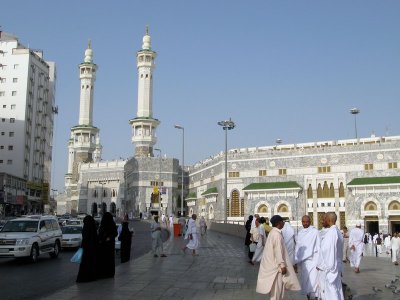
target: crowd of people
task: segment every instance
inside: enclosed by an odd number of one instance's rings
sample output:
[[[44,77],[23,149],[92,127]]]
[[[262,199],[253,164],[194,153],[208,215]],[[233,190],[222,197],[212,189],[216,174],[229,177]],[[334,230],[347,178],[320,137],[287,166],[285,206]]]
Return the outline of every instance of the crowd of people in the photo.
[[[398,265],[400,258],[400,232],[394,232],[393,235],[389,234],[377,233],[371,234],[367,232],[363,236],[363,244],[367,247],[372,247],[372,251],[376,251],[376,255],[383,254],[381,253],[386,253],[386,255],[391,256],[392,261],[394,265]]]
[[[115,274],[115,239],[118,235],[118,230],[112,214],[107,211],[102,217],[98,230],[93,216],[88,215],[83,219],[82,240],[81,247],[83,251],[76,282],[88,282],[105,278],[113,278]],[[129,261],[130,257],[131,242],[132,238],[132,233],[129,229],[128,224],[128,219],[126,216],[120,228],[119,240],[121,241],[121,263]]]

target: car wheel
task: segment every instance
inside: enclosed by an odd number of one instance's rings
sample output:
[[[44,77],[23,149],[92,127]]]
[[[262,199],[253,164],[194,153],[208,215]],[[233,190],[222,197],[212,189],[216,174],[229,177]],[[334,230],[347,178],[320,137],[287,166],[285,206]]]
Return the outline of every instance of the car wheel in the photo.
[[[39,252],[37,244],[33,244],[31,250],[30,257],[30,261],[34,263],[37,262],[39,254]]]
[[[49,253],[50,257],[53,258],[57,258],[59,254],[61,246],[60,248],[60,246],[59,241],[56,241],[54,245],[54,251]]]

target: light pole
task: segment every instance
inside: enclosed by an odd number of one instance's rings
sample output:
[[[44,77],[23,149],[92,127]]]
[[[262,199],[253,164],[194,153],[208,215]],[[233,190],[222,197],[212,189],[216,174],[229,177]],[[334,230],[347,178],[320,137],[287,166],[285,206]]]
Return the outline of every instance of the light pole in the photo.
[[[162,207],[161,200],[161,174],[162,166],[161,153],[161,149],[155,148],[154,149],[154,150],[159,152],[159,178],[157,186],[158,186],[158,194],[160,207]]]
[[[234,129],[236,125],[235,124],[231,119],[227,120],[221,121],[217,123],[218,125],[222,126],[223,130],[225,130],[225,173],[224,192],[224,196],[223,207],[224,211],[223,214],[224,218],[224,222],[226,222],[227,218],[226,210],[227,192],[227,134],[228,130],[230,130]]]
[[[181,181],[181,216],[183,216],[184,215],[183,210],[183,204],[184,198],[183,200],[184,190],[184,127],[179,125],[174,125],[175,128],[178,129],[182,130],[182,158]]]
[[[350,108],[350,112],[353,116],[354,115],[355,132],[355,136],[357,140],[358,137],[357,132],[357,128],[356,115],[360,113],[360,110],[357,108],[352,108],[351,110]]]

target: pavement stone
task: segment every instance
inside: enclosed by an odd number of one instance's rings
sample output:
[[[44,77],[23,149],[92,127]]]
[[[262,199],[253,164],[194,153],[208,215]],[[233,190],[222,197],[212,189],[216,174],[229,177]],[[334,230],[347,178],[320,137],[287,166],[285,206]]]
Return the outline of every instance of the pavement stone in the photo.
[[[255,292],[259,265],[253,266],[248,263],[247,253],[243,239],[237,237],[209,231],[206,237],[202,238],[198,256],[192,256],[187,249],[186,254],[181,251],[186,242],[180,237],[173,237],[164,244],[164,251],[168,257],[164,258],[155,258],[149,253],[139,258],[120,265],[116,269],[115,279],[106,279],[93,282],[76,284],[41,299],[73,300],[78,299],[144,299],[181,300],[243,299],[250,300],[269,299],[268,295],[262,295]],[[344,264],[343,281],[348,284],[355,300],[372,299],[376,300],[381,299],[395,300],[400,299],[400,295],[395,294],[384,285],[399,276],[400,267],[392,264],[389,256],[385,252],[376,258],[373,246],[367,245],[361,265],[361,273],[355,274],[348,264]],[[307,299],[297,292],[285,291],[285,298],[290,300]],[[396,285],[400,287],[400,279]]]

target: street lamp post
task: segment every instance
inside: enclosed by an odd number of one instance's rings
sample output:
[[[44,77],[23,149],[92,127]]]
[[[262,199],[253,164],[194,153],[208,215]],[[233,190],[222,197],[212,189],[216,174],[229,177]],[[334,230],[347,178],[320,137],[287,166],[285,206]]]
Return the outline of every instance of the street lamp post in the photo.
[[[183,200],[184,190],[184,127],[179,125],[174,125],[175,128],[178,129],[182,130],[182,158],[181,181],[181,216],[183,216],[183,204],[184,198]]]
[[[226,120],[218,122],[218,125],[222,126],[222,127],[225,132],[225,176],[224,189],[224,193],[223,210],[224,210],[223,214],[224,218],[224,222],[226,222],[227,218],[226,210],[227,192],[227,134],[228,130],[230,130],[234,129],[236,125],[235,124],[231,119],[227,120]]]
[[[157,186],[158,186],[158,193],[159,203],[160,207],[162,207],[161,200],[161,174],[162,166],[161,149],[155,148],[154,149],[154,150],[159,152],[159,178]]]
[[[351,110],[350,108],[350,112],[353,116],[354,114],[354,119],[355,131],[355,135],[356,139],[358,138],[357,129],[356,115],[360,113],[360,110],[357,108],[352,108]]]

